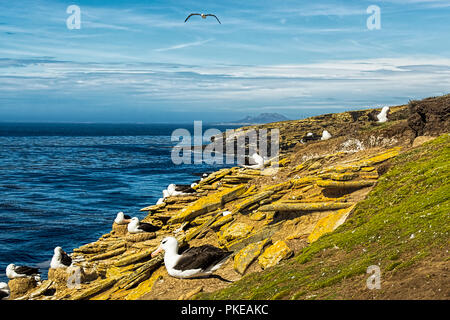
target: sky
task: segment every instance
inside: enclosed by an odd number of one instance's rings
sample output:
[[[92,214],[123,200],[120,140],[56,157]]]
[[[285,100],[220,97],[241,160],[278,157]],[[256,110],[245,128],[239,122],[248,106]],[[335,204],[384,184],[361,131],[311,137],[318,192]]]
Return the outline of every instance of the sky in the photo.
[[[186,1],[182,0],[132,1],[99,0],[65,1],[50,0],[32,1],[0,1],[0,121],[65,122],[191,122],[195,120],[214,122],[234,120],[264,112],[278,112],[293,120],[325,113],[407,103],[411,100],[450,93],[450,0],[321,1],[253,0]],[[66,24],[73,12],[66,10],[71,4],[80,7],[80,29],[70,29]],[[373,12],[367,12],[368,7],[375,5],[380,9],[380,28],[368,28]],[[215,13],[222,24],[211,17],[204,19],[196,15],[185,23],[185,18],[192,12]]]

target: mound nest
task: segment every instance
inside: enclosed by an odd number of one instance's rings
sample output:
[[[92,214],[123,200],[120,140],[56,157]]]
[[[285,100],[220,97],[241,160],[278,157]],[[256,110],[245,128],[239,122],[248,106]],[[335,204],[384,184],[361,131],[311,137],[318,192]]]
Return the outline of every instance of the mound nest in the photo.
[[[131,234],[127,234],[126,237],[126,241],[129,242],[140,242],[145,241],[156,238],[156,234],[153,232],[143,232],[145,233]]]

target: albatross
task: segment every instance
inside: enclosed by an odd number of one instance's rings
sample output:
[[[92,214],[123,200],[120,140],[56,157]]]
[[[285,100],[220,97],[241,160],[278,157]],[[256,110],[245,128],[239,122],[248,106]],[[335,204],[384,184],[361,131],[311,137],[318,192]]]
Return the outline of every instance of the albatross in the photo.
[[[31,277],[35,279],[36,281],[40,281],[40,273],[38,268],[35,268],[27,266],[17,266],[14,264],[9,264],[6,269],[6,276],[10,279],[20,278]]]
[[[182,253],[178,255],[178,240],[174,237],[165,237],[158,248],[152,254],[152,258],[158,254],[163,250],[165,251],[164,256],[164,263],[168,273],[172,277],[184,279],[186,278],[201,277],[209,276],[215,271],[231,256],[232,252],[226,251],[208,244],[197,247],[192,247],[186,250]]]
[[[217,17],[216,15],[212,14],[195,13],[191,13],[185,20],[185,24],[188,21],[191,16],[198,15],[202,17],[204,19],[206,19],[206,17],[211,16],[215,18],[216,18],[216,19],[219,23],[220,25],[221,23]]]
[[[190,186],[192,185],[181,185],[171,184],[166,188],[168,189],[163,190],[163,197],[166,198],[170,196],[188,195],[197,192]]]
[[[265,163],[264,158],[259,155],[258,153],[254,153],[251,157],[248,157],[256,164],[252,165],[243,165],[244,168],[253,169],[264,169]]]
[[[54,254],[51,260],[50,267],[50,268],[54,269],[59,268],[65,268],[71,266],[72,262],[72,261],[71,257],[59,246],[54,248]]]
[[[10,294],[10,290],[7,283],[1,282],[0,283],[0,300],[2,300],[6,298],[9,298]]]
[[[155,226],[149,223],[144,223],[139,221],[138,217],[133,217],[127,227],[128,232],[133,234],[136,233],[150,232],[154,232],[160,229],[160,227]]]
[[[323,130],[321,140],[327,140],[331,138],[332,137],[330,133],[326,130]]]
[[[378,122],[383,123],[387,121],[388,120],[387,117],[389,110],[390,109],[389,106],[384,106],[381,111],[377,116]]]
[[[131,220],[131,216],[127,215],[126,215],[122,212],[118,212],[116,217],[114,221],[115,223],[120,225],[123,224],[128,224]]]

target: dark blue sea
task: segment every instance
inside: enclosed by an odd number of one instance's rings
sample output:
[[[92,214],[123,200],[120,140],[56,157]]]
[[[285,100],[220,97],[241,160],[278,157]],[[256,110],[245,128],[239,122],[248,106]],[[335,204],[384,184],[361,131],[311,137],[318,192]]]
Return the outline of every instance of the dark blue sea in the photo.
[[[171,133],[179,127],[193,132],[193,125],[167,124],[58,124],[0,123],[0,281],[6,281],[5,268],[10,263],[41,267],[43,279],[47,277],[47,271],[55,246],[60,246],[69,253],[78,246],[97,240],[101,235],[110,231],[113,220],[118,211],[141,218],[146,215],[138,210],[154,203],[162,196],[162,191],[169,183],[189,184],[198,178],[192,173],[216,170],[224,165],[174,165],[171,160],[171,147],[177,143],[171,141]],[[204,130],[213,127],[223,131],[237,126],[229,125],[204,126]]]

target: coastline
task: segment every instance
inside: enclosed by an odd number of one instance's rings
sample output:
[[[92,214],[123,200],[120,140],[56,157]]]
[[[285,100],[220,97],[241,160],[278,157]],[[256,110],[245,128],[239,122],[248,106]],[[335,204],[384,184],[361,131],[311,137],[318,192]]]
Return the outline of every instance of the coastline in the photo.
[[[391,107],[388,123],[377,123],[370,120],[369,114],[379,108],[324,115],[303,119],[254,126],[250,128],[280,128],[280,157],[278,163],[269,163],[263,171],[235,167],[222,169],[211,174],[197,185],[195,195],[170,197],[162,204],[149,206],[140,210],[148,213],[144,221],[161,226],[161,230],[154,233],[133,235],[127,233],[123,226],[112,224],[112,230],[95,241],[74,249],[73,254],[82,270],[81,283],[78,288],[67,288],[68,274],[66,269],[49,271],[49,278],[38,287],[28,288],[17,299],[67,299],[71,300],[140,299],[187,299],[229,287],[218,279],[203,279],[186,282],[169,277],[162,262],[162,256],[151,258],[150,253],[157,247],[163,236],[170,235],[184,223],[188,223],[186,229],[176,236],[182,245],[196,246],[209,243],[234,252],[234,256],[217,273],[222,277],[236,281],[248,274],[258,273],[288,261],[326,234],[331,232],[344,223],[353,213],[358,204],[365,199],[389,167],[389,163],[399,155],[413,148],[418,137],[437,136],[445,132],[441,127],[432,132],[424,131],[420,133],[409,125],[412,114],[411,105]],[[320,132],[325,129],[331,133],[332,139],[303,144],[300,140],[309,132]],[[231,211],[231,215],[223,215],[223,211]],[[48,296],[49,288],[56,289]]]

